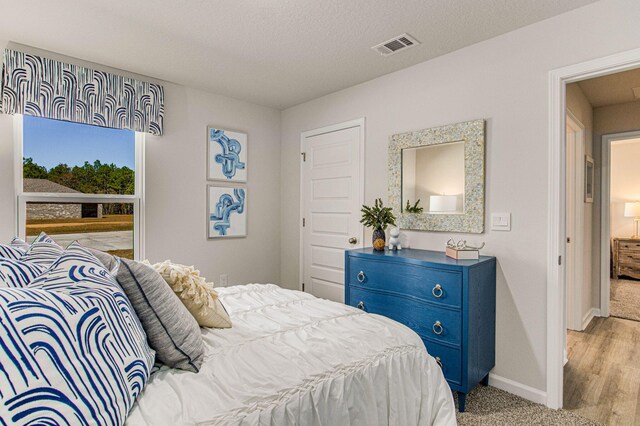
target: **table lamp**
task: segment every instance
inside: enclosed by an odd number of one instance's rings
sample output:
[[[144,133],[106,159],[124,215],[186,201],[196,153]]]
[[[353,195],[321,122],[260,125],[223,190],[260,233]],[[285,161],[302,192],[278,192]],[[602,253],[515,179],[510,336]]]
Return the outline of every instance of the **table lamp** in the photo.
[[[635,234],[630,238],[638,239],[640,238],[638,230],[638,226],[640,221],[640,202],[626,202],[624,210],[624,217],[633,217],[635,222]]]
[[[453,213],[457,211],[457,196],[453,195],[431,195],[430,198],[429,213]]]

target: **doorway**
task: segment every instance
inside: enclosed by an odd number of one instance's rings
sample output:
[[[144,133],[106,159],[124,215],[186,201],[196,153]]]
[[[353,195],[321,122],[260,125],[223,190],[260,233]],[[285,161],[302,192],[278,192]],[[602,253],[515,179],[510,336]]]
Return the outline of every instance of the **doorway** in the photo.
[[[302,220],[301,245],[301,290],[310,293],[314,296],[344,303],[344,249],[363,248],[363,227],[360,223],[360,209],[364,201],[364,118],[306,132],[301,135],[301,213]]]
[[[552,73],[552,94],[559,95],[562,115],[556,124],[561,124],[562,134],[552,132],[550,157],[558,160],[559,174],[551,180],[560,184],[555,207],[560,214],[559,220],[550,227],[550,235],[560,237],[561,241],[550,240],[550,247],[559,249],[556,265],[549,264],[549,297],[559,296],[562,302],[554,304],[549,298],[548,405],[555,408],[564,408],[600,423],[614,424],[623,417],[627,419],[636,417],[636,403],[640,395],[640,375],[633,361],[637,350],[634,335],[640,333],[640,322],[610,318],[609,299],[614,296],[615,283],[610,287],[610,275],[615,266],[617,240],[621,240],[613,231],[613,222],[623,216],[621,210],[626,204],[635,205],[635,200],[622,200],[610,186],[618,175],[613,173],[611,148],[619,144],[631,145],[630,136],[640,136],[629,129],[640,130],[640,86],[640,51],[635,51],[586,64],[582,64]],[[629,170],[637,170],[640,162],[640,139],[636,158],[629,152],[617,155],[630,164]],[[640,239],[632,248],[626,236],[624,247],[640,252]],[[640,280],[634,288],[638,294],[638,320],[640,320]],[[640,256],[634,260],[640,277]],[[640,170],[637,184],[628,186],[640,188]],[[626,196],[640,199],[640,193]],[[640,202],[638,202],[638,219],[640,219]],[[552,110],[559,105],[552,101]],[[587,137],[579,142],[581,133]],[[577,118],[571,111],[579,111]]]
[[[603,162],[602,183],[601,273],[601,310],[604,315],[636,321],[640,321],[640,238],[638,234],[638,224],[640,220],[640,170],[637,166],[640,162],[640,130],[609,134],[602,136],[602,158]],[[640,116],[636,124],[640,127]]]
[[[640,67],[640,48],[629,51],[554,70],[549,73],[549,115],[549,195],[548,210],[549,214],[547,266],[547,405],[551,408],[562,408],[563,404],[564,372],[563,374],[566,326],[565,321],[566,299],[566,268],[565,264],[566,254],[566,148],[565,142],[566,134],[566,86],[573,82],[629,70]]]

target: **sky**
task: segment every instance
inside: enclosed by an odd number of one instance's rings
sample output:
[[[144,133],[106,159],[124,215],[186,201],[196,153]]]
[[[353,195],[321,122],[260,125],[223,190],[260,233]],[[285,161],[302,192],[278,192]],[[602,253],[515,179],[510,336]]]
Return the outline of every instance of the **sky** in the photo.
[[[71,167],[83,165],[85,161],[92,163],[97,160],[107,164],[113,163],[120,167],[125,166],[131,169],[135,169],[135,131],[114,129],[47,119],[25,115],[23,133],[23,156],[27,158],[32,157],[34,162],[49,169],[63,162]]]

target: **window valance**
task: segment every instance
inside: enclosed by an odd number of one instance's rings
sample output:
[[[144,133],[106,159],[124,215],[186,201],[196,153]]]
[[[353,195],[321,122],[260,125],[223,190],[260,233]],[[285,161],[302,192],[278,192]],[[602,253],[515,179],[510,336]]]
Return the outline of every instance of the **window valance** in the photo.
[[[163,134],[164,94],[163,86],[42,57],[22,52],[6,49],[2,69],[2,84],[0,88],[1,112],[9,114],[23,114],[113,128],[126,129],[158,135]]]

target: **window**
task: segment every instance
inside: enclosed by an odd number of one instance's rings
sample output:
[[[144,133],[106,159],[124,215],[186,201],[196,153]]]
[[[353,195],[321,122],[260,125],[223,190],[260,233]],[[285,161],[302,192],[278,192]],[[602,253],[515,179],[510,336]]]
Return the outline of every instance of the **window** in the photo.
[[[17,233],[29,242],[43,230],[63,246],[77,240],[84,245],[127,258],[138,259],[143,257],[142,237],[143,181],[142,159],[144,135],[128,130],[121,130],[27,116],[17,116],[17,128],[23,131],[17,139],[22,156],[16,177],[19,206]]]

